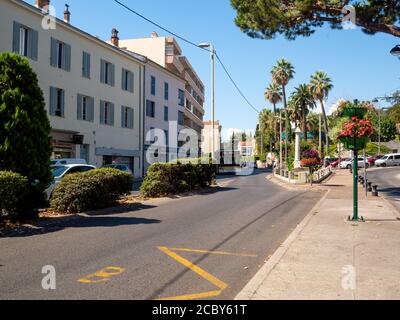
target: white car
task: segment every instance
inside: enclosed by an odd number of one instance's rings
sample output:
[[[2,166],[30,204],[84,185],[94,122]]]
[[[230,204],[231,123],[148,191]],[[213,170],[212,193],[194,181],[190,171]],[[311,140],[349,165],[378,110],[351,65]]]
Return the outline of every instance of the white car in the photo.
[[[47,198],[49,201],[55,188],[60,182],[62,178],[69,174],[86,172],[92,170],[96,169],[96,167],[91,165],[71,164],[67,165],[52,166],[52,170],[53,180],[45,191]]]
[[[67,158],[63,159],[57,159],[51,160],[51,166],[55,166],[66,165],[75,164],[86,165],[87,163],[88,162],[84,159],[80,159]]]
[[[388,154],[383,157],[380,159],[376,160],[375,165],[378,167],[397,166],[400,166],[400,154],[398,153],[396,154]]]
[[[349,159],[351,158],[345,160],[340,163],[340,168],[343,169],[351,169],[353,166],[354,159],[353,158]],[[368,168],[369,166],[368,160],[366,160],[362,157],[358,157],[358,168],[364,168],[364,167]]]

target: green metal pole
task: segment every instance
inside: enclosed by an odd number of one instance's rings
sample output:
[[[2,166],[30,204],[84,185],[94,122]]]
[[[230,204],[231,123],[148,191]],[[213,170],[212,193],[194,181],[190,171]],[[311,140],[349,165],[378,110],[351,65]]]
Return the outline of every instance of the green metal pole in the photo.
[[[354,150],[354,154],[353,171],[353,221],[358,221],[358,174],[358,151],[356,150]]]

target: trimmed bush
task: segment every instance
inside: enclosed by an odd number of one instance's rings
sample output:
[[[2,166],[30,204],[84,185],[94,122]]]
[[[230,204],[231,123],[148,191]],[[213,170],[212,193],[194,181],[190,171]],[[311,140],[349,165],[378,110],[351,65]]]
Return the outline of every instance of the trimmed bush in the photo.
[[[58,186],[54,190],[50,205],[55,210],[60,212],[71,213],[85,212],[86,211],[106,208],[114,206],[120,198],[122,196],[130,193],[132,189],[133,179],[132,175],[118,170],[113,169],[103,168],[81,173],[72,174],[64,177]]]
[[[146,197],[158,197],[187,192],[197,189],[204,188],[211,185],[216,175],[216,166],[207,164],[190,164],[192,163],[183,164],[179,163],[175,164],[170,163],[166,164],[157,163],[150,166],[140,189],[141,194]]]
[[[28,200],[29,196],[29,186],[28,179],[19,174],[8,171],[0,171],[0,219],[7,219],[14,220],[24,216],[29,212],[30,214],[32,210],[28,208],[29,204]]]

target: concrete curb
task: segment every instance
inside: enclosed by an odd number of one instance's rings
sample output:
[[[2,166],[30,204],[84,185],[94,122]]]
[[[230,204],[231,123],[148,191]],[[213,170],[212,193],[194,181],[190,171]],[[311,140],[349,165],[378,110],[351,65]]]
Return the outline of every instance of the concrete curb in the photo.
[[[308,224],[312,217],[316,215],[316,210],[318,210],[329,194],[330,190],[328,190],[325,194],[311,210],[303,220],[295,229],[284,242],[269,259],[259,271],[241,291],[235,298],[234,300],[251,300],[264,281],[270,273],[280,261],[283,257],[292,244],[298,237],[304,229]]]
[[[384,200],[384,201],[392,210],[393,214],[397,220],[400,220],[400,210],[393,205],[390,200],[383,196],[379,197]]]

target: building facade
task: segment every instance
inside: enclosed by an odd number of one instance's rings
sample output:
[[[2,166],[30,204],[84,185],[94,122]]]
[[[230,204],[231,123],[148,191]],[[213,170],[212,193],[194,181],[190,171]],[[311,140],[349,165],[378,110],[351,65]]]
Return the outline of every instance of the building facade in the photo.
[[[185,80],[181,78],[169,70],[150,60],[148,60],[145,66],[144,73],[145,84],[144,86],[145,106],[144,129],[144,152],[145,170],[152,162],[161,162],[173,160],[177,158],[178,148],[178,134],[184,127],[184,115],[185,109],[179,94],[185,89]],[[152,151],[148,153],[149,147],[155,143],[156,138],[161,138],[165,141],[157,141],[161,145],[157,150],[159,157],[152,156]]]
[[[193,129],[197,132],[199,139],[199,150],[201,143],[201,135],[203,127],[205,92],[204,84],[199,77],[187,58],[182,55],[182,51],[176,40],[172,37],[159,37],[156,33],[152,33],[151,37],[147,38],[123,40],[120,41],[120,46],[145,56],[174,73],[185,80],[185,85],[183,90],[179,92],[180,106],[184,105],[184,127]]]
[[[201,148],[203,156],[208,156],[214,152],[221,150],[221,142],[222,136],[221,138],[222,127],[219,122],[220,121],[215,121],[214,126],[212,121],[206,121],[203,123],[204,127],[202,131],[202,138],[203,136]],[[213,135],[214,137],[214,151],[212,148]],[[214,136],[213,133],[213,129],[214,131]]]
[[[70,25],[68,9],[65,15],[65,21],[55,19],[55,28],[43,28],[43,22],[46,17],[41,8],[50,2],[36,0],[36,7],[19,0],[0,0],[0,52],[15,52],[27,58],[36,73],[46,101],[46,106],[52,129],[53,151],[53,158],[85,158],[89,163],[100,167],[105,164],[118,163],[128,164],[137,179],[143,175],[143,112],[143,78],[146,59],[138,55],[131,54],[86,33]]]

